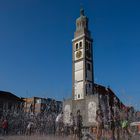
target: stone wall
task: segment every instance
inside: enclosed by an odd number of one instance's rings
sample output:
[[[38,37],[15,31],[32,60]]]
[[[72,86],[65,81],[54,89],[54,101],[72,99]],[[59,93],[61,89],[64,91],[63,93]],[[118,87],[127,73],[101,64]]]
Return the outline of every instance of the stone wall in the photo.
[[[85,99],[78,100],[68,99],[70,100],[65,100],[63,103],[64,120],[64,123],[69,123],[70,115],[71,111],[75,117],[77,113],[77,110],[80,110],[81,116],[82,114],[83,122],[83,126],[92,126],[96,124],[95,117],[96,119],[96,110],[98,109],[99,105],[98,99],[97,95],[88,95],[90,96],[86,96]]]

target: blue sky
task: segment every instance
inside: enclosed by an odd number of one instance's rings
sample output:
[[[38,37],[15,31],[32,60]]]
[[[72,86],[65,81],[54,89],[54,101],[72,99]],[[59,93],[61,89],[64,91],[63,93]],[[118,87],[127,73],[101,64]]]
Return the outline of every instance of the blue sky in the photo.
[[[67,98],[71,96],[72,82],[72,41],[75,29],[75,21],[78,16],[79,18],[80,5],[82,4],[89,19],[89,27],[94,39],[94,68],[95,82],[106,86],[110,86],[113,91],[118,95],[125,104],[132,104],[140,108],[140,78],[139,74],[140,70],[140,7],[139,9],[140,1],[138,0],[87,0],[72,0],[68,1],[64,0],[58,1],[60,0],[25,0],[21,1],[17,0],[0,0],[0,90],[9,91],[21,97],[39,96],[44,97],[53,97],[59,99]]]

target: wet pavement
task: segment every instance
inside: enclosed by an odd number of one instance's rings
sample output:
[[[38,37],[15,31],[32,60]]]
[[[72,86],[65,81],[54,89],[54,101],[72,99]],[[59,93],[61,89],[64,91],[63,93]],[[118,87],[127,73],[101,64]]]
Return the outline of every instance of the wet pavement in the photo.
[[[73,137],[69,136],[61,137],[63,136],[41,136],[35,135],[37,136],[0,136],[0,140],[80,140],[78,139],[74,139]],[[123,138],[119,140],[140,140],[140,135],[136,135],[131,138],[124,138],[126,139]]]
[[[73,138],[69,136],[68,137],[56,136],[2,136],[1,135],[0,140],[73,140]]]

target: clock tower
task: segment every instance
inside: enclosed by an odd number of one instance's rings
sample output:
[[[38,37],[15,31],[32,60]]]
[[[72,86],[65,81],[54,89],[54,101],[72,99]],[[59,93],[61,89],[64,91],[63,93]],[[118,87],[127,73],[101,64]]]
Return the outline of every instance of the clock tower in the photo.
[[[70,114],[73,113],[75,117],[77,113],[78,110],[82,116],[83,120],[83,126],[91,126],[95,124],[96,124],[96,111],[99,106],[98,94],[94,94],[94,83],[93,64],[93,47],[92,49],[93,41],[90,32],[88,28],[88,18],[85,16],[83,8],[80,11],[80,16],[76,21],[76,30],[74,34],[74,38],[72,41],[72,98],[63,101],[64,122],[64,124],[69,124],[71,119],[69,118],[71,118]]]
[[[73,88],[73,98],[74,100],[78,100],[85,99],[85,96],[94,94],[93,93],[94,78],[93,71],[93,54],[92,50],[93,40],[92,40],[90,32],[88,28],[88,18],[85,16],[84,11],[82,8],[80,11],[80,16],[76,21],[76,30],[74,34],[74,38],[72,41],[73,46],[72,47],[72,68],[73,84],[72,82]]]

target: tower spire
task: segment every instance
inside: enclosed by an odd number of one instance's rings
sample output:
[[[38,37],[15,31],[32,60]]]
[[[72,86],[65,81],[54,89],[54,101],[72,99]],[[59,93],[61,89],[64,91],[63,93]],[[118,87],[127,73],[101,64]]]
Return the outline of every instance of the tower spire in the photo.
[[[89,37],[90,35],[90,31],[88,29],[88,19],[86,15],[85,17],[84,9],[81,5],[80,11],[80,15],[76,20],[76,28],[75,37],[80,35],[83,34],[83,33],[88,35]]]
[[[80,16],[84,16],[84,10],[82,6],[80,9]]]

